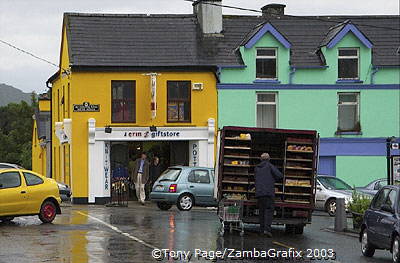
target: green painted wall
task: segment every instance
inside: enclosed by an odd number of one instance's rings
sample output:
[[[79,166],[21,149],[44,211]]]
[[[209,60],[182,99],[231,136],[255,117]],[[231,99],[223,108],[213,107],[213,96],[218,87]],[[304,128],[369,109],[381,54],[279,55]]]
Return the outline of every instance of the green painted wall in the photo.
[[[376,179],[382,178],[386,178],[386,158],[382,156],[336,156],[336,176],[342,179],[346,182],[352,186],[364,186]]]

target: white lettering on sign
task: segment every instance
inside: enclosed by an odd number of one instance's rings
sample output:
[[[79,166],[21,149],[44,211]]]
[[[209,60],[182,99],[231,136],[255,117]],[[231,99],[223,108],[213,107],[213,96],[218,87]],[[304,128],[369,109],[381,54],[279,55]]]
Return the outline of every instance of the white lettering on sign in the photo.
[[[105,144],[104,157],[104,190],[109,190],[110,178],[110,159],[109,161],[110,155],[110,145],[107,141]]]
[[[124,137],[132,137],[151,138],[175,138],[180,137],[180,132],[176,131],[160,131],[150,132],[152,131],[138,132],[133,131],[131,132],[126,132],[124,133]]]

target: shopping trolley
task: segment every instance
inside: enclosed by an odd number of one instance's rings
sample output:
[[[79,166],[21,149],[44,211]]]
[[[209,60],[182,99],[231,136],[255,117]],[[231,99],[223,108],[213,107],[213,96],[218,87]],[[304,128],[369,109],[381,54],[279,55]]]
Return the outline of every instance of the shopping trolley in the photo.
[[[222,199],[219,203],[218,208],[218,216],[220,220],[221,224],[220,233],[219,231],[220,236],[223,236],[225,232],[225,227],[229,227],[229,231],[232,232],[233,230],[240,231],[240,236],[244,236],[244,224],[242,219],[243,217],[243,200]]]

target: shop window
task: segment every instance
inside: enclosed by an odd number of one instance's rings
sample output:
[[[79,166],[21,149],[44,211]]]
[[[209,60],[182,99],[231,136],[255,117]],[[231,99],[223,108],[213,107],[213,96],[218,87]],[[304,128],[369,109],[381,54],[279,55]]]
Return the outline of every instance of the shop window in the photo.
[[[25,172],[23,173],[24,175],[27,186],[29,186],[38,185],[43,183],[43,180],[39,177],[30,173]]]
[[[351,79],[359,79],[359,50],[356,48],[347,48],[345,49],[339,49],[338,52],[338,78],[342,80]]]
[[[210,179],[209,174],[207,170],[192,170],[188,177],[188,182],[195,183],[203,183],[208,184],[210,183]]]
[[[168,122],[190,122],[191,116],[191,81],[168,81],[167,84],[168,109],[167,116]]]
[[[135,102],[136,98],[135,85],[135,81],[119,81],[113,80],[111,84],[112,84],[112,122],[135,122],[136,116],[136,112],[135,108],[136,108]]]
[[[276,128],[277,102],[277,94],[275,93],[257,93],[257,106],[256,104],[257,110],[256,108],[257,114],[257,127],[264,128]]]
[[[339,93],[338,96],[338,132],[360,132],[361,130],[359,118],[359,93]]]
[[[19,172],[3,172],[5,173],[0,173],[0,189],[11,188],[19,187],[21,184],[21,180]]]
[[[267,49],[257,49],[256,60],[256,78],[261,79],[277,79],[277,53],[275,48],[271,48]]]

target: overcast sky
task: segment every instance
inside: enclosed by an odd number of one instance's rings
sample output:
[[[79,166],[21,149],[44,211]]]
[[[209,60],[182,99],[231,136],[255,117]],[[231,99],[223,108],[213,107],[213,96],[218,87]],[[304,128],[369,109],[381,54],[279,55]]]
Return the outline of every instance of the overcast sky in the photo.
[[[191,3],[180,0],[72,0],[65,1],[57,0],[41,0],[37,1],[27,0],[0,0],[0,39],[6,41],[46,59],[58,64],[59,58],[60,43],[63,12],[121,13],[144,13],[148,14],[163,13],[192,13]],[[380,15],[384,14],[399,15],[399,0],[393,0],[270,0],[223,0],[223,4],[237,6],[254,9],[258,9],[268,3],[282,3],[287,5],[285,12],[292,15],[356,15],[373,14]],[[42,92],[46,91],[45,82],[57,69],[52,66],[21,53],[0,43],[0,83],[6,83],[27,92],[35,91]],[[254,13],[228,9],[223,9],[224,14],[248,14],[253,15]]]

